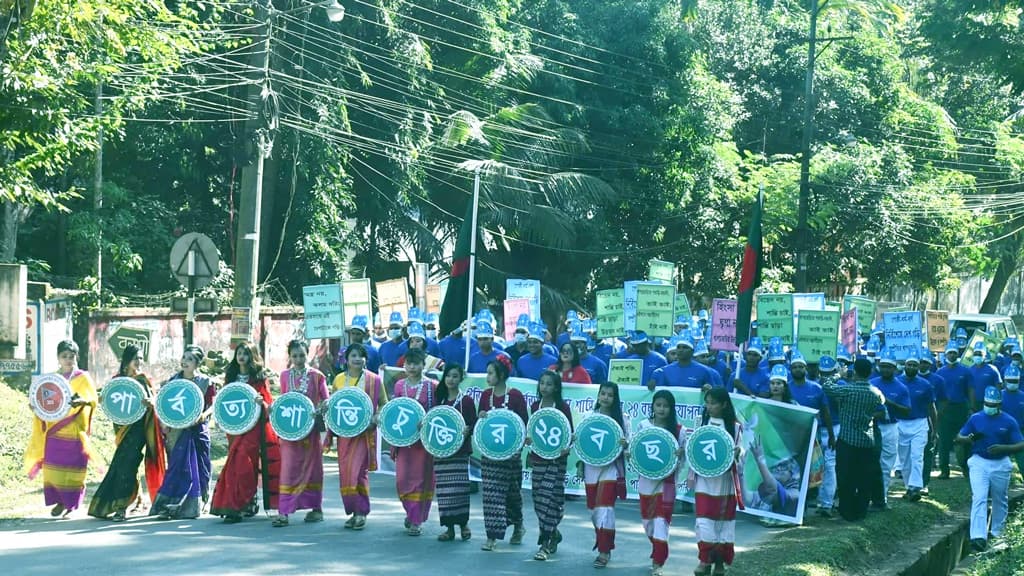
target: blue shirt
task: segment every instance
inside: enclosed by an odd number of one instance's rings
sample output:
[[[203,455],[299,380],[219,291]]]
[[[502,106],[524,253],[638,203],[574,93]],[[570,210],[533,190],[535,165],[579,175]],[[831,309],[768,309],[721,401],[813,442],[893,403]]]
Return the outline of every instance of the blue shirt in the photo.
[[[656,386],[695,388],[700,389],[706,384],[714,386],[714,381],[710,369],[692,360],[689,365],[683,366],[676,362],[655,370],[653,376]]]
[[[594,350],[590,353],[603,361],[607,365],[608,365],[612,357],[618,357],[618,355],[626,350],[626,346],[620,341],[614,338],[603,340],[598,343]]]
[[[472,373],[486,373],[487,367],[490,362],[495,360],[500,356],[509,357],[505,352],[496,349],[492,349],[491,353],[485,354],[481,351],[475,353],[471,357],[466,371]]]
[[[643,375],[641,385],[646,385],[649,381],[653,379],[654,371],[667,365],[667,361],[664,356],[651,350],[646,356],[641,356],[636,353],[625,356],[626,359],[639,359],[643,360]]]
[[[381,344],[379,351],[380,360],[383,365],[394,367],[397,366],[398,361],[404,353],[405,342],[403,341],[396,342],[392,340],[389,340]]]
[[[870,380],[869,383],[879,389],[889,401],[905,406],[910,406],[910,396],[909,391],[904,384],[895,378],[889,380],[879,377]],[[896,422],[896,411],[886,408],[889,416],[879,423],[891,424]]]
[[[465,367],[465,337],[456,338],[450,335],[442,339],[439,344],[439,348],[441,352],[441,357],[444,361],[446,365],[456,364]],[[475,339],[471,339],[470,344],[471,356],[479,351],[479,345]]]
[[[365,369],[377,374],[380,367],[381,361],[379,353],[377,349],[365,342],[364,347],[367,356]],[[347,370],[347,364],[346,359],[348,346],[339,351],[338,358],[339,360],[335,368],[340,372]]]
[[[770,377],[768,372],[760,367],[752,372],[743,367],[739,371],[739,379],[754,395],[767,395],[770,391]]]
[[[1024,423],[1024,393],[1019,390],[1015,391],[1003,390],[1002,411],[1015,419],[1020,424]]]
[[[902,420],[909,420],[927,418],[930,413],[930,407],[934,405],[935,399],[935,393],[932,384],[926,379],[918,375],[912,378],[903,375],[897,378],[907,387],[910,399],[910,413],[907,415],[897,415],[897,419]]]
[[[733,383],[732,372],[725,362],[718,359],[716,359],[714,363],[708,367],[718,374],[721,381],[724,384],[728,391],[733,392]]]
[[[972,386],[973,378],[969,369],[959,363],[948,364],[939,369],[936,373],[944,380],[944,399],[951,404],[966,404],[968,400],[968,388]]]
[[[935,372],[930,372],[927,374],[921,374],[919,375],[929,381],[932,385],[936,403],[945,401],[945,380]]]
[[[536,357],[531,354],[525,354],[520,357],[516,364],[516,376],[537,380],[544,371],[557,362],[557,357],[543,353]]]
[[[580,359],[581,366],[586,370],[590,377],[593,384],[602,384],[607,382],[608,376],[608,368],[607,364],[593,354],[588,354]]]
[[[1024,441],[1019,423],[1011,416],[1002,411],[994,416],[987,415],[983,412],[974,413],[960,431],[960,435],[965,436],[976,433],[981,436],[971,444],[972,454],[991,460],[998,460],[1007,456],[992,456],[987,452],[990,447],[997,444],[1015,444]]]
[[[816,381],[805,380],[803,384],[797,384],[791,380],[789,384],[789,388],[793,398],[796,402],[802,406],[814,409],[819,411],[819,422],[823,423],[821,411],[827,404],[824,392],[821,386]]]
[[[980,406],[984,397],[984,391],[989,386],[993,386],[999,388],[1002,380],[998,369],[993,365],[986,363],[972,365],[970,369],[973,381],[972,385],[974,392],[975,404]]]

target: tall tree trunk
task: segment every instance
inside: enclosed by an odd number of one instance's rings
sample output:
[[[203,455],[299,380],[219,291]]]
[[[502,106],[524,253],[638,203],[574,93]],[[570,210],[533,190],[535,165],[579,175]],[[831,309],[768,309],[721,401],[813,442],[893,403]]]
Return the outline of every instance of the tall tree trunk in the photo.
[[[22,218],[22,207],[17,204],[9,202],[3,202],[0,206],[2,206],[2,214],[0,214],[0,262],[9,263],[13,263],[15,259],[18,229]]]
[[[990,287],[979,311],[981,313],[995,313],[997,309],[1002,296],[1010,280],[1020,264],[1021,251],[1024,246],[1024,234],[1018,233],[1012,237],[1011,244],[1000,259]]]

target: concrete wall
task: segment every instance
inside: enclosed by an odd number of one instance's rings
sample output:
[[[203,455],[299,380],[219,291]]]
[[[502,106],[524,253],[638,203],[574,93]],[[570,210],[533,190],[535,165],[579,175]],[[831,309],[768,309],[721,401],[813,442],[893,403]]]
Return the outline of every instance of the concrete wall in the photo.
[[[938,299],[939,305],[933,306],[934,294],[929,294],[926,306],[931,309],[937,309],[946,310],[952,313],[974,313],[978,312],[991,284],[991,280],[978,277],[964,279],[958,291],[940,294]],[[1024,274],[1024,269],[1011,278],[1000,300],[996,313],[1013,316],[1024,315]],[[899,302],[912,302],[914,296],[912,288],[906,287],[895,287],[892,291],[891,300]]]
[[[171,314],[167,309],[136,308],[98,310],[90,315],[88,323],[88,357],[86,367],[91,373],[99,386],[117,374],[120,358],[107,342],[121,325],[151,331],[149,361],[142,367],[145,373],[158,382],[170,377],[177,370],[184,347],[184,314]],[[254,328],[256,343],[268,368],[278,373],[287,368],[287,343],[294,338],[301,338],[303,333],[302,309],[298,307],[269,307],[261,310],[260,320]],[[195,325],[194,341],[207,351],[220,350],[230,359],[231,343],[231,318],[229,313],[198,316]],[[310,342],[311,356],[323,355],[328,341],[316,340]]]

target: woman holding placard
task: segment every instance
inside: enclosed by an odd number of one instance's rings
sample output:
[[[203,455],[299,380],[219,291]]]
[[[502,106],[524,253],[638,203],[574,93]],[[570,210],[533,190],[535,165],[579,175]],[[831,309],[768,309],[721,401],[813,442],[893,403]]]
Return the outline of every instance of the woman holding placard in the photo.
[[[669,554],[668,539],[676,493],[675,471],[658,481],[641,475],[638,480],[638,490],[640,498],[640,511],[644,530],[652,545],[652,563],[651,576],[661,576]],[[677,421],[674,396],[669,390],[658,390],[652,398],[650,418],[639,421],[637,428],[638,433],[648,427],[657,427],[669,431],[677,440],[676,458],[681,458],[684,451],[684,433]]]
[[[89,437],[93,412],[98,402],[98,395],[89,374],[77,367],[78,346],[74,341],[66,340],[58,344],[57,353],[61,376],[68,382],[72,394],[69,402],[71,410],[65,417],[55,422],[45,422],[37,417],[33,417],[31,437],[25,454],[26,471],[30,479],[34,479],[42,469],[43,475],[45,505],[53,506],[50,513],[54,517],[66,517],[80,506],[84,495],[88,461],[92,454]]]
[[[212,406],[216,391],[209,379],[198,372],[198,368],[205,355],[204,349],[195,345],[186,346],[181,361],[181,370],[168,381],[184,379],[195,383],[203,393],[203,411],[194,425],[188,428],[165,431],[165,442],[168,453],[167,471],[150,513],[161,519],[196,518],[200,515],[200,501],[205,504],[209,499],[209,485],[212,469],[210,458],[210,439],[206,423],[212,412]]]
[[[605,466],[595,466],[579,462],[577,473],[583,476],[587,498],[587,505],[591,512],[596,538],[594,547],[599,553],[593,564],[595,568],[605,568],[610,560],[611,551],[615,548],[615,499],[626,499],[625,468],[624,458],[620,456]],[[623,431],[622,445],[626,445],[624,421],[618,385],[610,382],[599,386],[595,412],[612,418]]]
[[[281,486],[277,516],[272,523],[274,527],[288,526],[288,516],[297,510],[310,509],[303,520],[308,523],[323,521],[322,503],[323,497],[323,459],[320,432],[315,426],[312,432],[304,439],[297,441],[281,440]],[[308,345],[303,340],[291,340],[287,346],[291,367],[281,374],[281,394],[294,391],[306,395],[316,407],[326,400],[329,396],[325,375],[317,369],[307,366]]]
[[[481,549],[485,551],[493,551],[496,547],[496,541],[504,539],[508,526],[515,526],[509,544],[520,545],[525,534],[523,522],[521,486],[522,482],[522,458],[517,456],[505,460],[493,460],[485,457],[481,459],[482,496],[487,539]],[[525,396],[519,390],[508,387],[507,382],[511,369],[511,362],[509,358],[500,355],[487,365],[486,381],[489,387],[481,395],[479,406],[479,418],[486,418],[489,411],[497,409],[510,409],[521,419],[524,425],[528,419]]]
[[[241,522],[244,516],[253,516],[258,510],[257,492],[261,475],[265,508],[278,508],[281,462],[279,439],[269,423],[267,415],[269,407],[273,401],[262,361],[253,342],[246,342],[236,345],[233,358],[225,370],[225,383],[241,382],[253,388],[262,414],[255,426],[247,432],[237,435],[228,435],[229,444],[227,460],[216,484],[211,505],[211,514],[224,517],[224,522],[230,524]]]
[[[566,443],[559,455],[550,459],[543,458],[535,452],[531,452],[528,459],[531,469],[532,495],[539,528],[538,543],[540,548],[534,556],[535,560],[544,561],[557,551],[558,544],[562,539],[562,535],[557,529],[564,515],[565,487],[565,476],[569,449]],[[532,415],[545,408],[554,408],[563,414],[569,423],[568,436],[572,433],[572,413],[568,404],[562,397],[562,380],[558,373],[549,370],[542,373],[538,382],[537,394],[539,399],[532,404],[530,411]],[[547,433],[544,441],[553,444],[559,444],[563,439],[555,437],[564,433],[560,427],[544,427]],[[526,443],[533,444],[532,439],[528,433]]]
[[[146,395],[141,401],[146,407],[143,417],[130,424],[115,426],[117,447],[105,477],[90,502],[89,515],[118,522],[125,521],[128,504],[136,502],[139,497],[138,467],[145,459],[145,473],[147,488],[151,501],[155,499],[163,480],[165,469],[165,457],[162,438],[152,403],[154,390],[147,377],[140,370],[143,357],[138,347],[129,343],[124,349],[117,376],[130,378],[140,383]]]
[[[464,371],[459,364],[450,364],[445,368],[442,380],[435,393],[435,404],[451,406],[460,412],[465,422],[464,434],[465,438],[459,451],[451,457],[435,459],[434,468],[436,483],[436,494],[441,525],[447,529],[438,537],[438,541],[452,541],[455,537],[455,525],[460,526],[460,536],[463,541],[471,540],[471,532],[468,525],[470,513],[470,482],[468,474],[469,458],[472,452],[471,436],[477,419],[475,404],[472,397],[459,390],[464,376]]]
[[[350,438],[338,437],[337,444],[340,490],[345,511],[349,518],[344,525],[345,529],[361,530],[365,528],[366,518],[370,511],[369,485],[368,472],[377,470],[376,452],[377,424],[377,413],[388,400],[386,392],[378,375],[366,370],[367,358],[367,348],[362,344],[352,343],[346,350],[346,371],[336,376],[332,385],[335,391],[348,387],[359,387],[370,397],[375,412],[368,429],[360,435]],[[329,430],[324,446],[325,453],[333,443],[333,435]]]

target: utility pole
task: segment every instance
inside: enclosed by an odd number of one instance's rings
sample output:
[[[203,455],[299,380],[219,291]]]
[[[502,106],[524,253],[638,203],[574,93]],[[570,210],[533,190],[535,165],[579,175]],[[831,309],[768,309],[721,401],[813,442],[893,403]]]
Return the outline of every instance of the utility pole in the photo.
[[[794,280],[794,287],[797,292],[808,292],[807,262],[810,241],[808,228],[809,196],[809,171],[811,155],[811,145],[814,128],[814,112],[815,102],[813,90],[814,71],[816,58],[816,34],[817,20],[820,8],[819,0],[809,0],[810,22],[805,83],[805,96],[803,116],[803,134],[802,138],[797,232],[795,249],[796,263],[796,272]]]
[[[239,228],[236,238],[236,250],[235,285],[233,305],[239,308],[249,308],[249,325],[253,326],[258,319],[259,298],[257,294],[259,263],[261,212],[263,185],[264,159],[270,155],[273,147],[273,133],[277,125],[276,100],[270,82],[270,55],[274,12],[272,0],[268,0],[260,6],[264,24],[261,37],[263,47],[262,51],[252,54],[251,63],[261,74],[259,81],[250,87],[249,102],[255,116],[246,122],[246,132],[252,139],[246,143],[247,157],[255,156],[255,161],[243,167],[240,186],[241,192],[239,203]]]
[[[95,156],[94,177],[94,213],[97,220],[96,256],[94,275],[96,280],[95,290],[98,296],[102,294],[103,274],[102,270],[103,236],[102,216],[103,200],[103,149],[104,145],[103,112],[102,96],[103,92],[103,82],[98,80],[96,87],[94,106],[96,116],[98,120],[97,145]],[[100,25],[102,26],[102,19]]]

